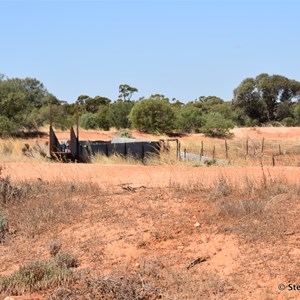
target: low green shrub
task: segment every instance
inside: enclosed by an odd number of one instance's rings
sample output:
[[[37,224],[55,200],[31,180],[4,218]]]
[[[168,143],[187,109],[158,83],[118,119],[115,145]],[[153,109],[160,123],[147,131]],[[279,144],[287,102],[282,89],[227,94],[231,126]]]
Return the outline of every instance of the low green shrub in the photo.
[[[78,260],[70,254],[65,253],[64,255],[58,256],[56,258],[49,261],[34,261],[20,268],[19,270],[8,276],[0,277],[0,293],[5,292],[14,295],[20,295],[26,292],[30,292],[67,285],[75,281],[75,276],[73,272],[70,268],[79,266]]]

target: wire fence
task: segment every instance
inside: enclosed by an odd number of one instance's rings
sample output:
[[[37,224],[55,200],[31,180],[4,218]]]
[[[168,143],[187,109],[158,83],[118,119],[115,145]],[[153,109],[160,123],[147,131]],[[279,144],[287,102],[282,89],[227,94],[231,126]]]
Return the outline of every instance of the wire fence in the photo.
[[[202,141],[197,145],[182,145],[180,151],[180,160],[187,161],[203,162],[210,161],[225,164],[259,165],[262,163],[268,166],[300,166],[300,140],[267,140],[263,138],[260,140],[253,140],[249,139],[243,140],[219,140],[215,143]]]

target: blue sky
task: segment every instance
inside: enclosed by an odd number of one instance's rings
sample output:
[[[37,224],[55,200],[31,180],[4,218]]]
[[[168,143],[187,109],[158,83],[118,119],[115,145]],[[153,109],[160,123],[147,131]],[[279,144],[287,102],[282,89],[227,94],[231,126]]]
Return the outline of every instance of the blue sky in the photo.
[[[93,96],[100,95],[115,100],[118,96],[118,85],[125,83],[138,88],[139,92],[133,97],[136,99],[157,93],[186,102],[202,96],[215,95],[225,100],[232,100],[233,89],[237,87],[244,78],[256,76],[261,73],[278,74],[300,81],[300,29],[299,22],[300,2],[272,0],[258,1],[226,1],[177,1],[166,0],[138,1],[115,0],[99,1],[28,1],[0,0],[0,26],[1,30],[0,59],[0,72],[10,77],[32,77],[42,81],[48,90],[60,99],[73,103],[81,93]]]

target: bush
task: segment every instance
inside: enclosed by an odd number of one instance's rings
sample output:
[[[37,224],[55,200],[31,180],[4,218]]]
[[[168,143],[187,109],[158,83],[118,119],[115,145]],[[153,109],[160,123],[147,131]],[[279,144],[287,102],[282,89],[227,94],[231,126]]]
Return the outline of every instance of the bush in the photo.
[[[0,177],[0,203],[4,205],[8,205],[8,203],[12,202],[21,198],[22,194],[22,190],[18,187],[12,184],[9,176],[5,176],[7,177]]]
[[[109,107],[108,117],[111,125],[112,126],[118,129],[125,128],[130,128],[131,125],[129,120],[128,117],[134,105],[134,101],[118,101],[114,103],[112,103]]]
[[[100,107],[96,115],[98,126],[100,128],[104,130],[109,130],[110,128],[109,111],[109,107],[107,106],[100,106]]]
[[[169,132],[173,129],[175,116],[170,104],[165,100],[161,100],[157,98],[149,98],[151,99],[140,100],[133,108],[129,116],[129,119],[132,123],[133,127],[141,131],[151,133],[158,133],[156,132],[165,133]]]
[[[68,116],[58,115],[53,118],[53,125],[54,127],[62,130],[66,130],[68,129],[76,123],[75,118],[75,116]]]
[[[76,267],[79,265],[60,263],[65,261],[65,259],[58,261],[56,259],[48,261],[34,261],[20,268],[19,270],[8,276],[0,277],[0,293],[4,291],[15,295],[19,295],[25,292],[31,292],[39,290],[44,289],[61,286],[70,283],[74,281],[75,277],[70,267]],[[68,258],[67,263],[72,256],[68,254]]]
[[[202,113],[198,108],[192,107],[184,107],[177,111],[177,124],[176,128],[184,131],[185,132],[198,131],[203,125],[205,120],[204,119]]]
[[[63,252],[58,254],[57,254],[54,259],[55,263],[59,266],[63,268],[63,267],[68,268],[75,268],[79,266],[79,262],[77,258],[72,255],[68,253]]]
[[[234,127],[234,123],[230,120],[226,120],[220,113],[211,113],[206,116],[206,120],[205,124],[202,129],[202,131],[205,135],[213,137],[224,137],[228,135],[229,133],[229,129],[230,129]]]
[[[85,129],[95,129],[99,127],[98,122],[97,115],[95,114],[89,113],[85,113],[87,114],[83,114],[80,118],[80,126],[84,128]]]
[[[291,117],[286,117],[288,118],[284,118],[281,123],[285,126],[288,127],[292,127],[296,125],[295,123],[296,123],[295,119]]]

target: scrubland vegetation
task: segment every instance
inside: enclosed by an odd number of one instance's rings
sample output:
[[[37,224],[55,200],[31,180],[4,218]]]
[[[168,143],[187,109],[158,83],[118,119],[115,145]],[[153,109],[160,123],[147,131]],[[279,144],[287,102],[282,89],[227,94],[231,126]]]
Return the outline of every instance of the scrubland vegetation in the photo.
[[[50,93],[41,82],[36,79],[30,78],[21,79],[17,78],[7,79],[4,75],[0,76],[0,135],[5,136],[27,136],[34,133],[38,134],[41,126],[49,124],[50,104],[52,115],[51,122],[57,128],[64,130],[75,124],[78,110],[80,125],[85,129],[99,129],[108,130],[113,127],[119,129],[126,128],[151,133],[169,133],[173,131],[188,132],[201,132],[209,136],[216,137],[228,136],[230,128],[236,127],[244,127],[269,125],[276,126],[300,126],[300,108],[298,103],[300,92],[300,83],[280,75],[270,75],[263,73],[254,78],[248,78],[242,81],[238,87],[233,91],[233,99],[222,99],[216,96],[201,96],[196,99],[172,99],[160,94],[154,94],[147,97],[141,97],[137,100],[132,100],[132,96],[138,92],[137,88],[124,84],[119,85],[119,98],[111,100],[103,96],[96,96],[80,95],[74,103],[73,98],[66,101],[60,100]]]
[[[297,283],[298,261],[298,218],[300,187],[297,180],[300,157],[299,139],[266,139],[257,126],[300,126],[300,109],[299,105],[300,83],[279,75],[260,74],[255,78],[246,78],[233,92],[234,98],[228,102],[215,96],[202,96],[197,99],[171,99],[159,94],[132,100],[139,90],[124,83],[119,86],[119,98],[114,101],[105,97],[82,95],[73,103],[57,99],[38,80],[0,77],[0,164],[0,297],[11,296],[21,299],[65,300],[70,299],[242,299],[291,299],[295,296],[287,291],[278,291],[278,284]],[[75,169],[56,162],[50,163],[46,131],[40,128],[49,125],[50,108],[52,112],[52,123],[56,129],[64,130],[75,124],[78,111],[80,126],[86,130],[115,130],[116,135],[133,138],[138,134],[151,133],[153,138],[180,137],[180,151],[197,157],[191,161],[185,154],[179,160],[177,149],[171,142],[166,151],[139,161],[130,157],[95,155],[90,164],[77,166],[77,174],[71,174]],[[238,138],[233,136],[231,128],[251,126],[259,138]],[[126,168],[120,176],[105,167]],[[5,169],[6,163],[16,173],[12,178]],[[29,173],[42,166],[39,175]],[[280,166],[289,167],[289,177]],[[210,158],[205,163],[201,157]]]

